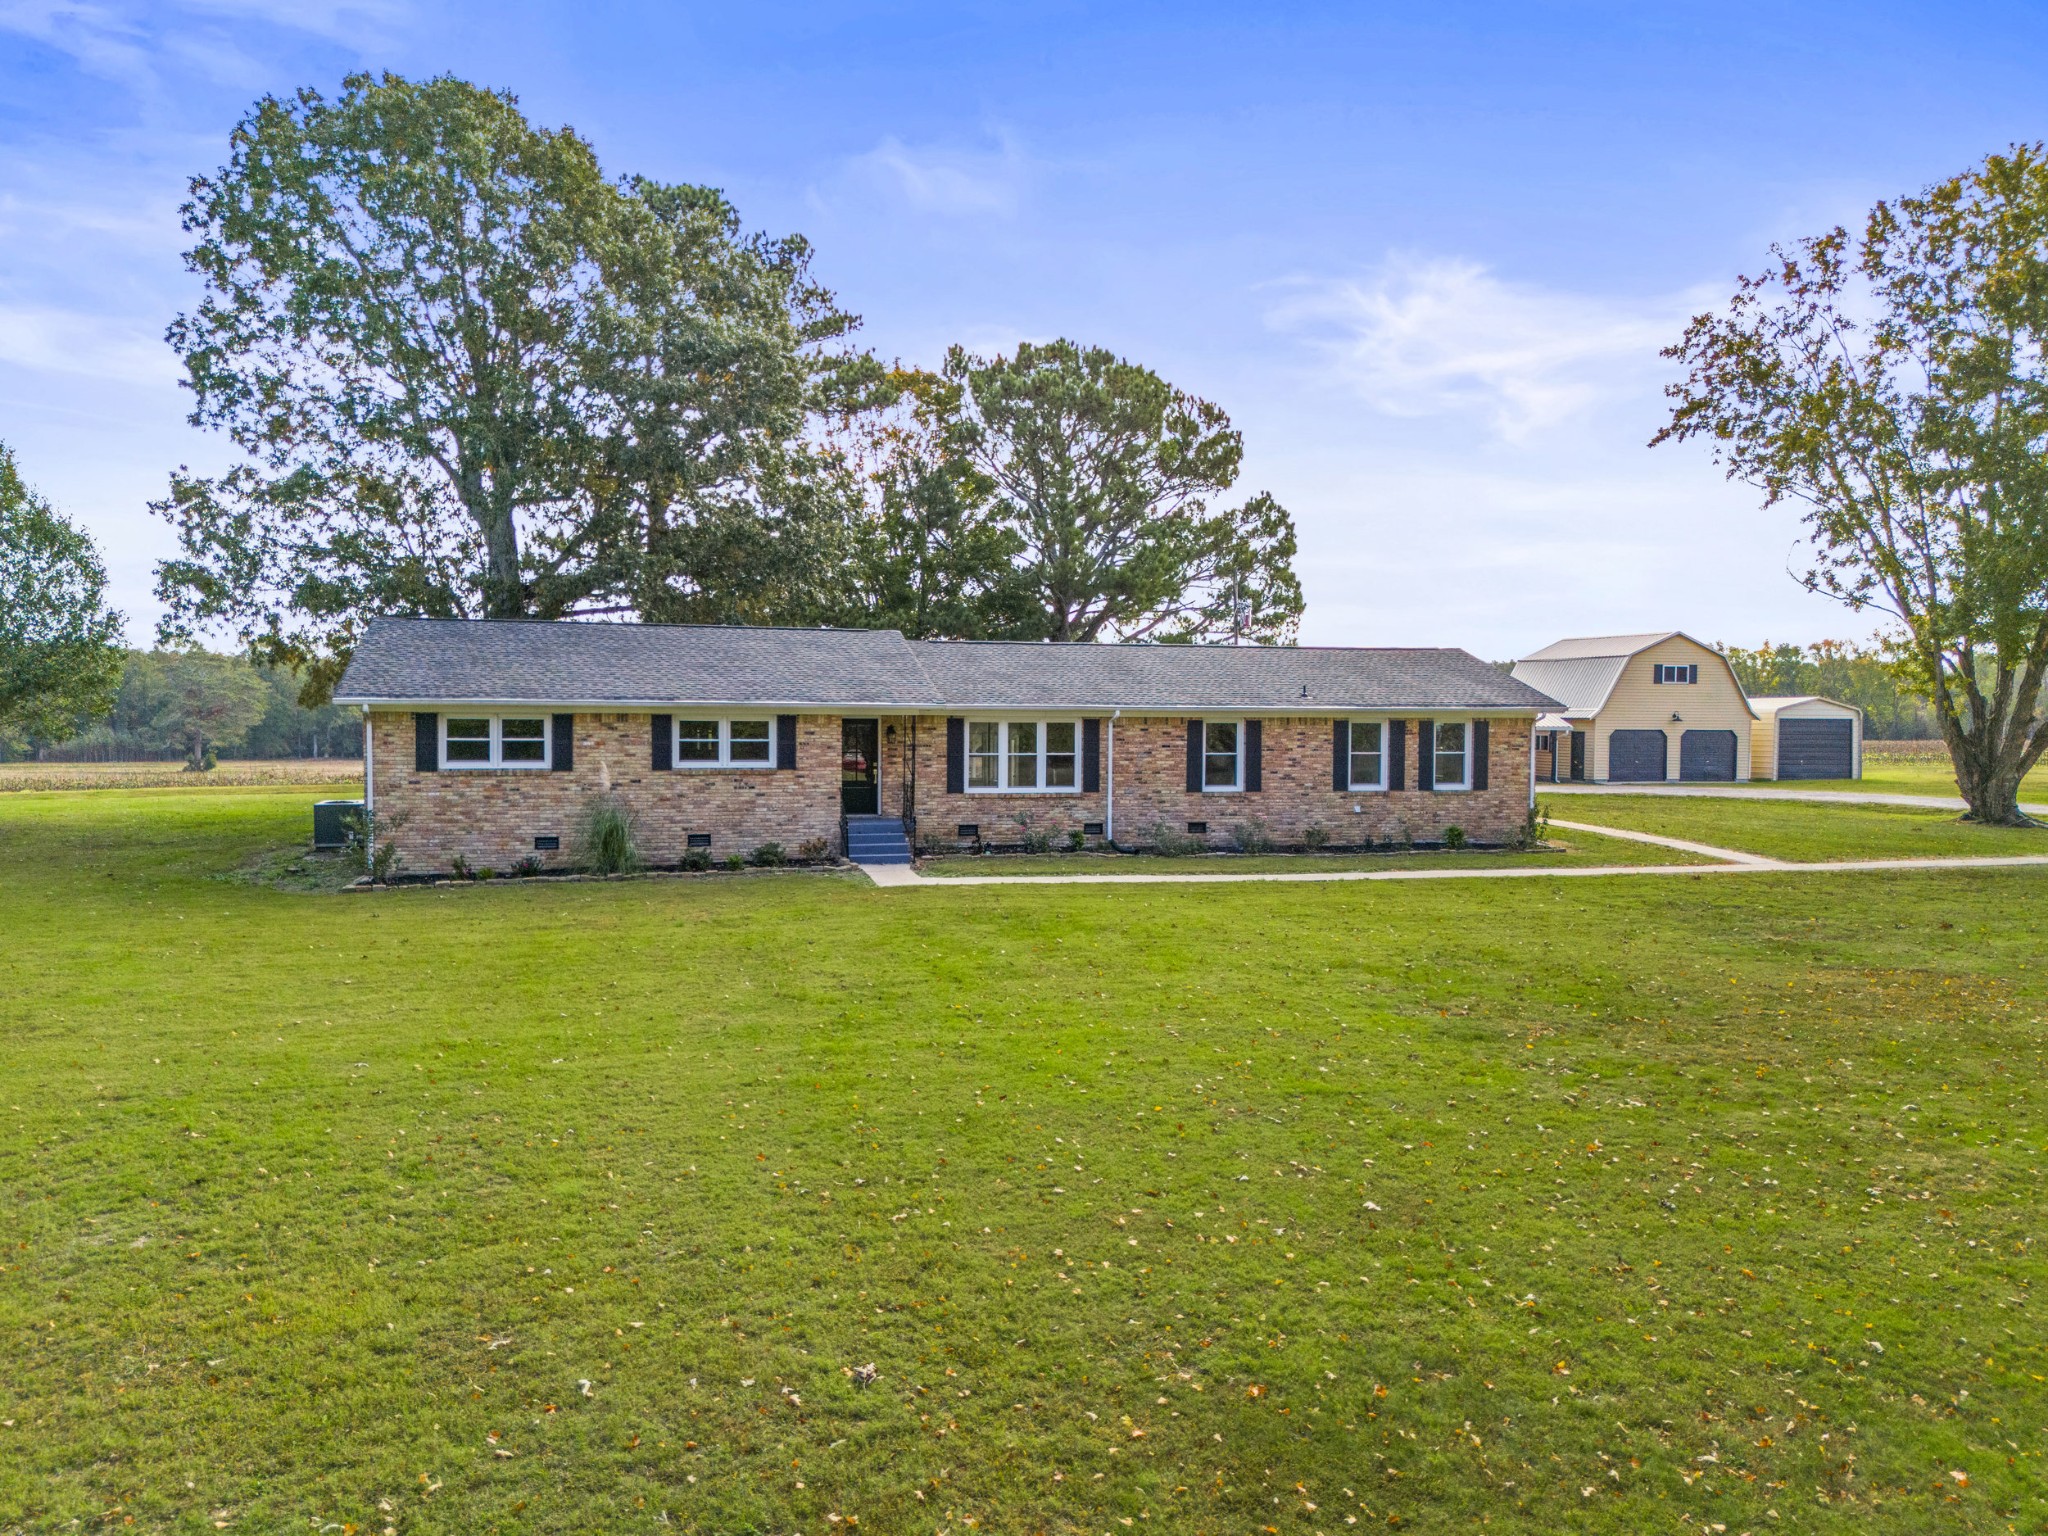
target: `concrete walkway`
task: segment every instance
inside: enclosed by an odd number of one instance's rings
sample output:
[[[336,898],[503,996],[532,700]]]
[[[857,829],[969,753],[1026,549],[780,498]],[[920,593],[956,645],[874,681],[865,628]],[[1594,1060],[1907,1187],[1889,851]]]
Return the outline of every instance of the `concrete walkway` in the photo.
[[[1700,855],[1727,863],[1783,867],[1782,862],[1758,855],[1660,835],[1554,819],[1549,823],[1553,827],[1668,848]]]
[[[935,888],[959,886],[1286,883],[1665,876],[1695,876],[1745,874],[1830,874],[2021,868],[2048,868],[2048,855],[1983,856],[1885,859],[1814,863],[1779,862],[1754,855],[1607,828],[1553,822],[1557,826],[1650,843],[1670,844],[1727,861],[1716,863],[1654,866],[1524,866],[1492,869],[1470,868],[1234,873],[1069,874],[1059,875],[973,876],[927,878],[904,866],[859,866],[878,886]]]
[[[1748,785],[1653,784],[1555,784],[1538,782],[1537,791],[1545,795],[1633,795],[1649,797],[1778,800],[1844,804],[1887,805],[1923,809],[1963,810],[1967,807],[1961,797],[1882,792],[1802,790]],[[2019,809],[2031,816],[2048,817],[2048,805],[2022,803]]]

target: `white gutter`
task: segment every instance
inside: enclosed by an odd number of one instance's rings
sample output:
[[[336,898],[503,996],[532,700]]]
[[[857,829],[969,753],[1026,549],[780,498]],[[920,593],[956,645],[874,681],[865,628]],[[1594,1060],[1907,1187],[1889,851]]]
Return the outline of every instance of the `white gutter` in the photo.
[[[1105,708],[1147,716],[1197,716],[1210,713],[1236,718],[1327,718],[1350,715],[1425,716],[1435,713],[1494,718],[1533,717],[1547,711],[1534,705],[1475,706],[1440,700],[1424,703],[1359,706],[1324,705],[1308,710],[1295,706],[1244,706],[1216,703],[1152,704],[1114,706],[1100,702],[978,704],[955,702],[851,702],[754,699],[727,700],[625,699],[601,700],[447,698],[373,698],[338,695],[332,703],[384,710],[523,709],[592,713],[682,710],[692,708],[725,710],[748,709],[816,714],[879,715],[982,713],[999,715],[1098,714]]]
[[[364,828],[366,865],[374,865],[374,816],[373,733],[369,710],[366,706],[362,709],[365,787]]]

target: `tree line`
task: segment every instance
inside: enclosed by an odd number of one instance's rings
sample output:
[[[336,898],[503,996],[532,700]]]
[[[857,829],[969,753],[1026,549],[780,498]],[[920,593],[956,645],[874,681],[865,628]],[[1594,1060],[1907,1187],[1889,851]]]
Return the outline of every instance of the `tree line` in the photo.
[[[1922,685],[1895,654],[1883,647],[1825,640],[1808,646],[1766,642],[1753,649],[1722,647],[1745,691],[1753,697],[1817,695],[1860,707],[1864,714],[1867,740],[1938,740],[1940,728]]]
[[[209,768],[217,758],[356,758],[362,754],[362,723],[359,711],[331,704],[308,707],[299,700],[300,681],[290,670],[257,665],[244,656],[190,650],[122,651],[108,710],[92,719],[63,721],[56,732],[24,728],[0,729],[0,760],[107,761],[183,759],[193,769]]]

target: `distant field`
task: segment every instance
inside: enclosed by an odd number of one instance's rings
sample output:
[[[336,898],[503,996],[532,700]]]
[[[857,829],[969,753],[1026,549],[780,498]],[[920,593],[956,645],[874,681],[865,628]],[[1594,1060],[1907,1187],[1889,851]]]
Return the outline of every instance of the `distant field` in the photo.
[[[36,790],[77,790],[127,788],[229,788],[271,785],[342,785],[360,793],[362,781],[362,761],[346,759],[281,759],[271,760],[224,761],[208,773],[188,773],[180,762],[0,763],[0,792]]]

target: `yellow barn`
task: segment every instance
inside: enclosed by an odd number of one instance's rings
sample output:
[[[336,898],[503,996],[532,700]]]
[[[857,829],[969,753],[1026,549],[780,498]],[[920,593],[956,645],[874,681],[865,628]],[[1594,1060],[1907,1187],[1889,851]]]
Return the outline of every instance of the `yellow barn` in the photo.
[[[1752,730],[1757,718],[1725,655],[1681,632],[1564,639],[1516,662],[1513,677],[1564,703],[1564,710],[1538,719],[1535,772],[1541,782],[1745,781],[1751,778]]]

